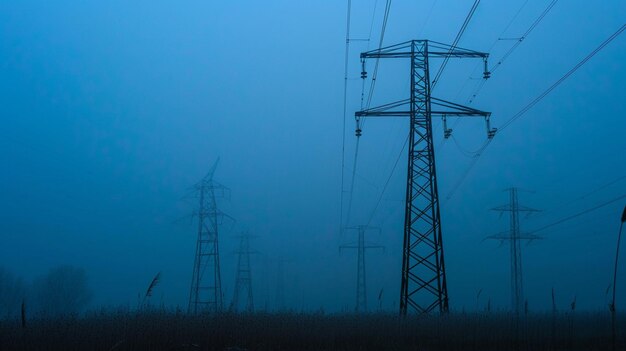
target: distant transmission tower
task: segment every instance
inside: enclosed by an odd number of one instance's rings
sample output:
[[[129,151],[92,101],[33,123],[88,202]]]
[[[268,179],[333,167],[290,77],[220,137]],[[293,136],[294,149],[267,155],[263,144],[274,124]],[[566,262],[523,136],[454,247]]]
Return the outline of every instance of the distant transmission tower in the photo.
[[[235,311],[239,310],[240,298],[241,296],[245,296],[246,300],[245,307],[245,312],[253,312],[254,310],[253,295],[251,273],[250,254],[255,253],[255,252],[250,251],[249,241],[250,237],[248,233],[243,233],[240,239],[240,244],[238,252],[238,260],[234,295],[231,303],[230,310]]]
[[[225,195],[227,190],[224,186],[216,182],[213,178],[219,159],[214,164],[209,172],[196,186],[199,201],[198,218],[198,235],[188,309],[189,313],[210,312],[214,313],[221,311],[223,298],[221,286],[221,278],[218,239],[218,228],[226,215],[218,209],[216,199]]]
[[[519,212],[538,212],[538,210],[523,206],[518,204],[517,187],[508,189],[510,196],[510,204],[499,206],[491,210],[502,212],[509,212],[510,216],[510,226],[509,231],[490,236],[487,238],[503,241],[507,240],[510,244],[511,266],[511,305],[514,312],[518,315],[523,311],[525,302],[523,288],[522,260],[521,251],[521,240],[528,240],[530,241],[542,238],[533,234],[524,234],[520,233]]]
[[[436,309],[445,313],[448,309],[448,296],[444,260],[440,211],[437,183],[432,128],[432,117],[436,115],[441,116],[483,116],[486,120],[488,138],[495,136],[495,129],[491,129],[489,123],[490,113],[481,111],[451,102],[431,97],[431,84],[429,72],[429,58],[443,58],[445,63],[450,58],[483,58],[485,70],[483,78],[488,78],[487,63],[488,54],[464,49],[426,40],[414,40],[360,54],[363,67],[362,77],[366,78],[365,59],[396,58],[410,59],[410,94],[409,98],[356,112],[356,134],[358,138],[361,134],[361,118],[374,116],[409,117],[410,123],[408,151],[408,165],[405,206],[403,253],[401,281],[400,314],[405,316],[409,308],[418,313],[428,313]],[[443,135],[448,138],[452,131],[446,128]]]
[[[356,243],[348,244],[340,246],[340,249],[358,249],[357,262],[357,278],[356,301],[355,311],[358,313],[367,312],[367,301],[366,278],[365,253],[366,249],[375,248],[383,248],[383,246],[375,244],[367,244],[365,240],[365,232],[369,229],[375,229],[379,231],[381,229],[365,226],[367,225],[359,225],[359,226],[344,228],[348,230],[358,230],[358,239]]]
[[[288,261],[284,259],[279,259],[277,265],[277,275],[276,298],[276,303],[275,310],[280,311],[284,311],[286,307],[285,302],[285,282],[284,267],[284,263]]]

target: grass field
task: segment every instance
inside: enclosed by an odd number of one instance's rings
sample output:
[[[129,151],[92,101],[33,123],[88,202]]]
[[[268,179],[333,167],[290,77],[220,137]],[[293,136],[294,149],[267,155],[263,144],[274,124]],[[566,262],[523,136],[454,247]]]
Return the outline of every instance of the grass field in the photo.
[[[345,314],[298,314],[294,313],[274,314],[229,314],[192,316],[179,312],[155,311],[138,313],[121,311],[93,313],[80,317],[29,320],[24,328],[19,321],[7,320],[0,322],[0,350],[230,350],[482,350],[612,350],[611,321],[609,313],[537,314],[522,317],[517,328],[514,316],[503,313],[475,314],[453,313],[440,317],[435,316],[400,319],[394,314],[349,315]],[[626,350],[626,315],[619,315],[618,320],[617,350]]]

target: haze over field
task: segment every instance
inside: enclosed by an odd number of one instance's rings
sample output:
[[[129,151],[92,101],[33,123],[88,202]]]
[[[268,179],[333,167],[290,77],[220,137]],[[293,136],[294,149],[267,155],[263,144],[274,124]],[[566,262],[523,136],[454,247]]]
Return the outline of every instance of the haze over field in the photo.
[[[340,233],[340,214],[346,2],[337,0],[240,2],[166,1],[49,2],[24,0],[0,3],[0,105],[3,111],[0,132],[0,267],[30,285],[57,267],[70,266],[84,270],[92,294],[88,307],[135,306],[157,272],[162,276],[150,300],[151,304],[187,308],[197,234],[196,201],[187,195],[220,157],[215,179],[230,189],[230,198],[218,202],[221,209],[236,219],[220,228],[222,282],[226,306],[233,296],[239,234],[245,230],[252,234],[252,276],[256,309],[276,310],[279,303],[279,262],[284,262],[284,296],[287,309],[310,311],[353,311],[355,301],[356,251],[339,251],[339,245],[357,240],[353,232]],[[482,118],[449,119],[454,137],[444,142],[441,121],[433,122],[451,310],[462,310],[505,309],[510,307],[509,247],[484,238],[509,229],[508,217],[490,210],[509,201],[505,188],[520,187],[520,203],[543,211],[521,219],[522,231],[531,232],[624,195],[623,199],[536,233],[544,238],[522,247],[525,294],[531,310],[549,310],[553,287],[559,309],[567,309],[575,296],[579,310],[607,310],[619,220],[626,201],[626,65],[626,36],[614,40],[528,112],[496,136],[466,177],[475,153],[488,139]],[[491,112],[492,127],[499,127],[571,69],[626,22],[626,1],[559,1],[488,80],[475,98],[470,98],[483,78],[480,60],[451,60],[432,95]],[[368,238],[386,247],[384,251],[366,251],[369,309],[398,310],[406,176],[406,150],[402,155],[370,223],[382,229]],[[407,118],[367,119],[360,144],[349,226],[367,223],[408,135]],[[551,1],[482,1],[458,46],[490,53],[490,66],[494,66],[516,42],[497,38],[520,38]],[[394,1],[382,45],[418,39],[452,43],[473,1]],[[349,189],[355,150],[354,112],[361,109],[360,53],[378,47],[384,1],[352,1],[351,27],[351,41],[349,52],[344,191]],[[380,63],[372,107],[407,97],[409,86],[407,63],[384,61]],[[626,282],[626,269],[622,260],[617,281]],[[350,194],[344,193],[344,217]],[[442,61],[433,60],[432,73]]]

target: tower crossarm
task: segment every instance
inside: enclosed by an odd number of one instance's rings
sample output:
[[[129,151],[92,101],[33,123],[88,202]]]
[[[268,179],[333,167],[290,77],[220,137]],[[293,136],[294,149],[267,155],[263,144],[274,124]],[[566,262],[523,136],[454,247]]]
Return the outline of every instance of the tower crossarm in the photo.
[[[489,117],[492,113],[479,110],[469,107],[437,98],[431,97],[431,115],[446,116],[464,116]],[[410,109],[411,103],[411,99],[405,99],[399,101],[368,109],[356,112],[354,117],[410,117],[412,113]]]
[[[398,44],[361,53],[360,57],[361,59],[376,58],[410,58],[416,53],[411,50],[413,46],[421,47],[424,43],[428,43],[429,49],[427,54],[429,58],[444,58],[448,57],[459,58],[488,58],[489,54],[487,53],[470,50],[441,43],[435,41],[423,40],[412,40]]]
[[[516,209],[512,209],[511,205],[507,204],[508,205],[503,205],[492,208],[491,210],[496,211],[504,212],[515,211],[513,210],[520,212],[541,212],[541,210],[536,209],[521,205],[517,205]]]
[[[340,252],[344,249],[358,249],[362,246],[363,249],[384,249],[386,248],[382,245],[375,243],[363,241],[362,243],[357,242],[352,242],[340,245],[339,248]],[[377,231],[378,233],[382,232],[380,228],[371,226],[363,225],[354,226],[343,228],[346,230],[356,230],[363,234],[366,231]]]
[[[339,248],[340,250],[345,249],[357,249],[359,248],[358,243],[355,243],[351,244],[341,245]],[[362,247],[365,249],[384,249],[385,247],[386,246],[375,244],[367,244]]]
[[[431,115],[463,116],[489,117],[492,113],[483,111],[459,104],[433,97],[431,97]]]
[[[499,234],[488,236],[487,239],[500,240],[512,240],[516,239],[523,240],[531,240],[529,241],[543,239],[543,237],[530,233],[525,233],[519,234],[516,238],[512,238],[509,232],[505,232]]]

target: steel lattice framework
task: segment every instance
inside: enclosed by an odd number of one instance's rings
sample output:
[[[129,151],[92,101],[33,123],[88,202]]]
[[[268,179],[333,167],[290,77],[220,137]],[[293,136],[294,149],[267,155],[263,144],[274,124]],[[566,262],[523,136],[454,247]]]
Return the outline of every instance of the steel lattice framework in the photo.
[[[509,188],[510,204],[504,205],[493,208],[492,210],[502,212],[509,212],[510,218],[509,230],[510,231],[487,237],[491,239],[510,242],[511,276],[511,306],[513,310],[518,316],[523,309],[525,301],[524,296],[522,266],[521,241],[526,240],[531,241],[541,239],[541,237],[534,234],[525,234],[520,231],[519,216],[520,211],[530,213],[535,212],[539,212],[539,210],[520,205],[518,202],[518,188]]]
[[[221,283],[218,231],[219,226],[226,215],[218,209],[216,199],[225,195],[227,188],[216,182],[213,178],[219,159],[218,159],[209,172],[196,186],[197,194],[199,199],[198,218],[198,233],[195,258],[192,279],[188,309],[189,313],[209,312],[214,313],[221,311],[223,298]]]
[[[235,286],[233,298],[231,303],[230,310],[234,312],[239,310],[240,300],[245,290],[245,311],[251,314],[254,310],[253,294],[252,285],[250,255],[256,253],[251,251],[249,241],[250,237],[248,233],[245,233],[241,236],[239,250],[237,251],[238,259]]]
[[[365,239],[365,232],[372,229],[380,232],[379,228],[370,227],[366,225],[357,225],[359,226],[344,228],[347,230],[358,230],[358,235],[357,242],[340,246],[340,251],[343,249],[357,249],[357,277],[356,300],[355,312],[360,313],[367,312],[367,298],[366,277],[365,254],[366,249],[374,249],[378,248],[383,249],[384,247],[380,245],[366,242]]]
[[[357,121],[357,136],[361,134],[361,118],[377,116],[400,117],[409,117],[410,121],[407,182],[406,191],[400,307],[400,315],[406,315],[409,308],[420,314],[438,310],[445,313],[448,309],[448,297],[443,248],[440,209],[436,173],[436,168],[432,129],[432,116],[481,116],[486,118],[488,135],[492,138],[496,130],[491,130],[489,124],[490,113],[431,97],[431,83],[429,73],[429,58],[479,58],[485,61],[485,78],[489,77],[486,61],[489,54],[455,47],[428,40],[413,40],[399,44],[362,53],[360,57],[364,67],[366,59],[397,58],[410,60],[410,97],[400,101],[356,112],[355,117]],[[362,76],[366,75],[364,68]]]

